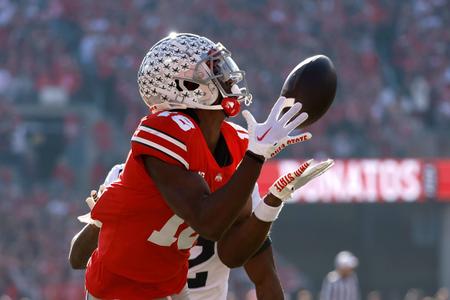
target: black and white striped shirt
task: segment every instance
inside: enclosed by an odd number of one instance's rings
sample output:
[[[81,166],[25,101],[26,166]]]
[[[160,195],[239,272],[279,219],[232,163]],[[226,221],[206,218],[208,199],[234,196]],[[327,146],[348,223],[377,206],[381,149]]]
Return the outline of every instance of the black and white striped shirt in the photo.
[[[320,300],[360,300],[359,289],[359,285],[357,277],[355,273],[351,274],[352,275],[346,277],[342,277],[338,272],[332,270],[326,277],[323,282],[321,291],[320,296]]]

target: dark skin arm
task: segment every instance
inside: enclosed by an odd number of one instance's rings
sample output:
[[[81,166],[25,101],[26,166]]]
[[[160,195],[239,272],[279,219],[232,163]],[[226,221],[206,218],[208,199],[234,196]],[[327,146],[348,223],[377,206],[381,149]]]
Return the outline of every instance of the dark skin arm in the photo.
[[[278,277],[275,265],[271,246],[270,246],[247,261],[244,267],[248,275],[251,280],[255,285],[257,297],[258,300],[280,300],[284,299],[283,291],[281,285],[280,281]]]
[[[88,224],[79,232],[74,236],[71,242],[69,254],[69,260],[70,264],[73,269],[85,269],[88,261],[93,252],[97,246],[98,242],[98,237],[100,230],[96,225]],[[246,204],[243,210],[247,217],[251,214],[251,199],[249,199]]]
[[[229,267],[232,268],[238,267],[244,265],[249,258],[258,250],[266,239],[270,230],[272,223],[259,220],[252,212],[251,216],[247,211],[248,216],[237,220],[233,225],[222,237],[220,241],[218,241],[218,254],[222,262]],[[271,206],[277,206],[281,205],[281,200],[269,193],[264,199],[265,203]],[[235,245],[241,245],[238,247]]]
[[[88,224],[78,233],[74,236],[71,242],[70,250],[69,255],[69,260],[70,264],[73,269],[85,269],[88,261],[91,255],[96,248],[98,243],[98,237],[100,230],[96,225]]]
[[[160,191],[165,194],[176,202],[182,203],[178,206],[177,216],[183,217],[186,213],[178,211],[186,208],[189,210],[185,215],[196,215],[192,213],[198,208],[189,208],[186,196],[190,187],[193,187],[190,192],[191,198],[198,193],[203,194],[202,203],[209,201],[207,196],[211,194],[207,185],[203,178],[195,173],[186,171],[178,167],[164,163],[158,159],[147,157],[145,160],[149,168],[153,168],[151,174],[158,174],[154,176],[163,182],[170,182],[170,185],[160,184],[164,187]],[[98,236],[100,229],[94,225],[86,225],[80,232],[76,234],[72,240],[69,255],[69,261],[73,269],[84,269],[92,253],[97,246],[98,240]],[[206,219],[202,222],[212,222],[211,228],[222,230],[226,230],[230,225],[218,226],[218,222],[224,220],[231,222],[238,216],[242,207],[248,207],[244,210],[249,214],[251,210],[251,201],[248,200],[254,181],[248,191],[242,190],[237,194],[244,195],[244,199],[243,203],[230,201],[227,203],[233,203],[231,210],[236,209],[237,211],[226,216],[228,218],[219,218],[220,212],[215,216],[212,210],[210,218],[216,220],[213,222]],[[250,176],[250,180],[256,180],[261,168],[261,163],[252,158],[245,158],[247,164],[251,168],[250,172],[243,170],[240,176]],[[222,207],[226,206],[225,201],[229,199],[225,192],[218,196],[227,199],[212,205],[212,209],[222,211]],[[240,190],[234,186],[238,184],[236,182],[230,187],[234,190]],[[178,177],[181,172],[183,177]],[[228,209],[224,207],[224,212]],[[198,201],[197,205],[202,204]]]
[[[143,157],[146,169],[148,173],[152,178],[163,197],[171,209],[200,235],[205,238],[214,241],[218,241],[234,222],[236,220],[251,194],[254,185],[260,173],[263,163],[250,155],[246,154],[239,167],[227,183],[220,189],[212,193],[204,179],[198,174],[164,162],[156,158],[148,156]]]
[[[242,210],[237,214],[240,214],[236,221],[222,237],[218,244],[218,250],[221,260],[228,266],[232,268],[243,265],[260,247],[266,238],[272,223],[263,222],[255,217],[251,212],[251,200],[248,196],[248,200],[244,202]],[[72,240],[69,257],[72,268],[77,269],[82,269],[86,267],[86,264],[90,256],[97,246],[99,229],[94,225],[86,225]],[[277,206],[281,204],[280,200],[269,193],[264,200],[268,205]],[[183,170],[175,166],[170,166],[177,171]],[[198,176],[201,182],[206,185],[202,177]],[[242,245],[242,247],[235,248],[236,244]],[[190,172],[186,172],[197,177],[195,173]],[[154,159],[162,164],[168,165],[156,159]]]

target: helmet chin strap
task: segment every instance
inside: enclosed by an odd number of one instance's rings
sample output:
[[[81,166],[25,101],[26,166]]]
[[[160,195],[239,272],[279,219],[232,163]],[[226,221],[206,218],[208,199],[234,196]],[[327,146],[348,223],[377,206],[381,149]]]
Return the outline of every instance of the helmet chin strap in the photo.
[[[240,111],[240,103],[237,99],[236,97],[227,97],[222,99],[221,104],[222,107],[224,112],[227,117],[233,117],[237,115]]]
[[[240,111],[241,107],[240,102],[239,102],[237,97],[227,97],[225,96],[222,100],[220,104],[221,105],[224,112],[227,117],[233,117],[237,115]],[[239,87],[235,84],[233,84],[231,88],[231,92],[234,93],[239,93],[240,91]]]
[[[219,100],[216,103],[218,104],[209,105],[205,105],[197,103],[191,103],[191,106],[184,103],[168,103],[166,102],[157,104],[150,106],[151,113],[156,113],[162,111],[177,109],[185,109],[189,108],[209,110],[223,110],[224,114],[228,117],[233,117],[237,115],[240,111],[241,107],[241,101],[236,97],[226,97]],[[220,105],[218,102],[220,101]]]

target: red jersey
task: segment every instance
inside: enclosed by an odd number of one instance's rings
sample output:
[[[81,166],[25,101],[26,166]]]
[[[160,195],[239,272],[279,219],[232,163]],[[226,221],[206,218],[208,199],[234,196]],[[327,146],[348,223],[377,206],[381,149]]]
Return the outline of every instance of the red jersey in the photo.
[[[199,127],[190,117],[182,113],[166,111],[144,117],[141,121],[131,140],[131,150],[119,179],[106,189],[91,212],[92,218],[103,222],[100,233],[98,247],[92,255],[87,267],[86,276],[86,288],[93,296],[103,299],[150,299],[167,296],[178,293],[185,285],[187,277],[189,250],[194,244],[198,236],[189,226],[170,209],[145,169],[142,156],[149,155],[193,172],[197,172],[204,178],[212,192],[223,186],[233,174],[244,156],[248,144],[246,131],[238,126],[223,121],[221,132],[231,156],[231,163],[223,167],[219,166],[209,149]]]

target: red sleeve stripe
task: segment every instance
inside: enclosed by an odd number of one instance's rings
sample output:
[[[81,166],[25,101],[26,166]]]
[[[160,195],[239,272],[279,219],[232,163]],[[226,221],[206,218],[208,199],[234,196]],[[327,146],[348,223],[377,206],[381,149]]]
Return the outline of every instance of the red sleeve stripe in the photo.
[[[151,134],[159,137],[173,144],[183,150],[187,152],[187,148],[185,144],[178,140],[162,132],[152,128],[146,126],[142,126],[142,125],[138,127],[138,130],[140,130]]]
[[[189,169],[189,163],[182,157],[176,153],[167,148],[163,146],[142,138],[135,136],[133,136],[131,140],[145,145],[160,151],[176,160],[182,164],[187,168],[185,169]]]

